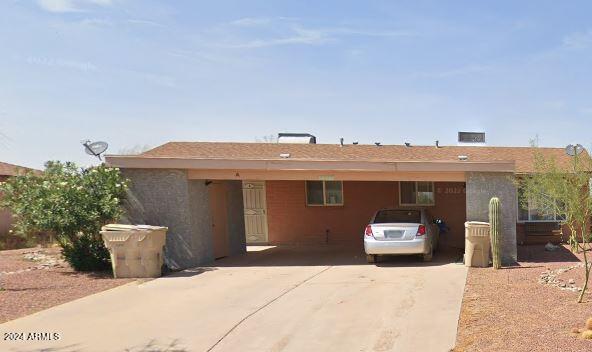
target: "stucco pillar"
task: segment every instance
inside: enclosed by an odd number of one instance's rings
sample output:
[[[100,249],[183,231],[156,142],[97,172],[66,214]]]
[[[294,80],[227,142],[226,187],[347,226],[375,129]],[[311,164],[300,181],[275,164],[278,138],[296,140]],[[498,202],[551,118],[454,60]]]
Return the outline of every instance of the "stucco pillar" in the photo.
[[[246,253],[246,238],[245,233],[244,210],[243,202],[242,181],[232,180],[228,180],[226,183],[227,224],[229,242],[229,254],[232,255]]]
[[[130,194],[126,203],[129,221],[133,223],[165,226],[169,228],[165,248],[165,264],[172,269],[183,269],[200,265],[213,260],[213,252],[211,220],[207,187],[203,180],[188,180],[185,171],[179,170],[157,169],[123,169],[123,176],[131,180]]]
[[[517,261],[516,226],[517,220],[517,202],[516,189],[513,179],[513,174],[509,173],[477,172],[468,172],[466,182],[466,205],[467,221],[481,221],[488,222],[488,210],[489,200],[493,197],[499,197],[502,207],[502,261],[507,264],[512,263]]]

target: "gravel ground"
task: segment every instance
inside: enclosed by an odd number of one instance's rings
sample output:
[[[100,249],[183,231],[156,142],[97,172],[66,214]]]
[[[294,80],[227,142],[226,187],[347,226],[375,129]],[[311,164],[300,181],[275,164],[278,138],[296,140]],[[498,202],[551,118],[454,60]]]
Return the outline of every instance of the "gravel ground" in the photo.
[[[113,279],[110,273],[78,273],[71,269],[68,264],[61,260],[58,248],[30,248],[25,249],[0,251],[0,303],[0,323],[20,317],[108,289],[133,281],[132,279]]]
[[[582,328],[587,318],[592,317],[592,294],[588,293],[585,297],[584,303],[576,303],[579,293],[561,289],[557,286],[541,284],[539,280],[543,272],[571,267],[581,263],[581,255],[572,255],[566,245],[553,252],[544,251],[544,246],[519,246],[519,262],[517,266],[498,270],[490,268],[470,268],[468,275],[458,328],[456,352],[465,351],[592,351],[592,341],[579,339],[572,330]],[[557,278],[560,284],[583,286],[584,268],[579,266],[574,269],[558,273]]]

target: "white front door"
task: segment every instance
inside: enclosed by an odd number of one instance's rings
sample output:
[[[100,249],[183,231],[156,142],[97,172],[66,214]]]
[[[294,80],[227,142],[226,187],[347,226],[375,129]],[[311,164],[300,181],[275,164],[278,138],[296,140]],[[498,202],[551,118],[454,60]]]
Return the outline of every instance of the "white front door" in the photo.
[[[244,210],[245,226],[246,240],[247,244],[259,244],[268,242],[268,235],[266,209],[265,181],[243,181],[243,194]]]

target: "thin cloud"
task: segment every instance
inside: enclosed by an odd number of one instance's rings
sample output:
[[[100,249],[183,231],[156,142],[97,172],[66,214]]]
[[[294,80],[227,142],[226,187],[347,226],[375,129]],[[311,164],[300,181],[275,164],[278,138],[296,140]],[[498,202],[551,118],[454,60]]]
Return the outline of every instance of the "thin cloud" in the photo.
[[[74,1],[70,0],[38,0],[37,2],[40,7],[44,10],[51,12],[60,13],[81,11],[74,5]]]
[[[414,36],[417,34],[411,31],[399,30],[364,30],[349,28],[335,28],[331,29],[327,29],[326,32],[332,34],[350,35],[354,35],[374,37],[401,37]]]
[[[438,72],[427,72],[421,73],[416,76],[426,78],[447,78],[478,73],[486,72],[492,70],[492,66],[473,64],[468,65]]]
[[[244,42],[222,45],[222,47],[233,48],[261,48],[274,46],[291,45],[321,45],[331,42],[338,41],[340,37],[351,36],[382,37],[396,37],[413,36],[417,34],[403,30],[381,30],[345,27],[313,28],[308,28],[295,19],[279,17],[274,19],[268,18],[249,18],[243,18],[227,23],[228,30],[232,33],[237,30],[231,27],[256,27],[260,30],[267,30],[271,33],[277,33],[278,29],[284,32],[283,36],[270,38],[245,40]]]
[[[584,32],[580,32],[572,33],[568,35],[563,38],[563,46],[574,49],[583,49],[588,48],[592,46],[592,30],[588,30]]]
[[[111,20],[95,18],[85,18],[87,19],[82,19],[79,23],[82,25],[94,27],[109,27],[114,25],[114,24]]]
[[[233,26],[244,27],[249,27],[265,25],[269,24],[272,20],[271,18],[255,17],[244,17],[246,18],[241,18],[230,22],[229,24]]]
[[[97,71],[98,67],[90,62],[84,62],[72,60],[58,59],[43,57],[38,57],[30,56],[25,60],[28,64],[42,66],[51,67],[72,69],[86,72],[93,71]]]
[[[178,58],[186,60],[197,61],[207,63],[222,64],[243,65],[247,63],[247,59],[243,57],[244,58],[238,58],[233,55],[218,55],[213,53],[197,51],[193,50],[185,50],[179,49],[167,52],[167,55]]]
[[[154,27],[165,28],[168,26],[153,21],[147,20],[134,19],[120,20],[115,20],[96,18],[86,18],[73,23],[91,27],[101,27],[124,26],[128,25],[131,26],[147,26]]]
[[[151,26],[158,27],[163,27],[163,28],[167,27],[166,25],[156,22],[148,20],[134,19],[129,19],[125,21],[130,24],[139,25]]]
[[[225,24],[232,26],[239,27],[261,27],[268,26],[273,24],[276,25],[280,23],[297,23],[298,18],[294,17],[279,16],[275,17],[245,17],[234,20]]]
[[[287,45],[319,45],[334,40],[334,38],[329,37],[326,32],[322,31],[295,27],[292,30],[292,34],[281,38],[265,39],[259,39],[248,41],[244,43],[234,44],[224,46],[231,48],[260,48]]]
[[[113,0],[37,0],[38,6],[42,9],[49,12],[56,13],[80,12],[85,10],[88,5],[103,6],[109,6],[113,4]]]

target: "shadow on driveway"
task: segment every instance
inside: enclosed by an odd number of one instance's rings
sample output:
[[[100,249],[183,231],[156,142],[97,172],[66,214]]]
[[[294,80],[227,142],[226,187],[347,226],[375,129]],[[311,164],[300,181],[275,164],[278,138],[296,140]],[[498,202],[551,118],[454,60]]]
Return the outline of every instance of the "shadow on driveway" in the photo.
[[[284,246],[267,247],[262,250],[249,251],[245,254],[228,257],[217,260],[208,267],[249,267],[282,266],[330,266],[353,265],[375,265],[367,263],[365,254],[362,246],[350,245],[330,245],[320,244],[318,245]],[[432,262],[423,262],[420,256],[409,255],[405,256],[381,256],[379,261],[376,265],[382,267],[397,266],[417,267],[445,265],[456,262],[459,257],[458,249],[436,252]]]
[[[217,270],[217,268],[213,267],[194,267],[196,268],[191,268],[180,271],[170,271],[161,277],[166,279],[169,278],[190,277],[196,276],[206,272],[211,271]]]

